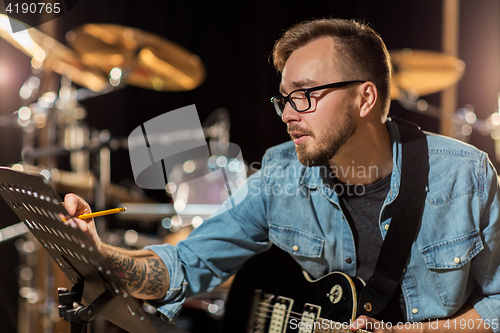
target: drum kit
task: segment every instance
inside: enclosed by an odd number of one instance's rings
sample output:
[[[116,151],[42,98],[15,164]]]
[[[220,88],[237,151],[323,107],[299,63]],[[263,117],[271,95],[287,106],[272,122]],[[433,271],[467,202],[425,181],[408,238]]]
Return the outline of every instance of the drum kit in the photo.
[[[33,73],[20,90],[20,96],[27,103],[16,112],[16,122],[23,130],[23,162],[12,167],[31,172],[38,172],[49,178],[60,193],[74,192],[95,203],[96,209],[103,209],[105,205],[123,203],[135,204],[136,209],[123,218],[150,218],[158,221],[175,213],[171,206],[154,203],[144,196],[111,183],[109,166],[110,149],[126,146],[122,141],[115,139],[105,130],[93,136],[85,123],[86,111],[79,102],[103,94],[109,94],[128,85],[159,91],[185,91],[195,89],[205,80],[205,69],[201,59],[179,45],[143,30],[124,26],[107,24],[87,24],[66,33],[67,46],[48,35],[32,27],[13,34],[8,16],[0,14],[0,37],[30,58]],[[62,278],[56,274],[57,269],[50,266],[47,257],[39,256],[36,241],[28,236],[19,240],[16,246],[22,255],[20,273],[20,293],[22,297],[19,325],[20,332],[56,332],[64,330],[57,328],[58,322],[54,280]],[[462,77],[465,67],[462,61],[454,57],[435,52],[404,49],[390,52],[393,65],[391,99],[410,100],[413,105],[418,105],[418,97],[440,91],[455,84]],[[204,128],[206,135],[219,141],[228,142],[229,116],[224,112],[218,109],[215,121]],[[58,91],[42,91],[41,82],[45,73],[58,73],[61,77],[61,86]],[[0,231],[0,242],[26,232],[21,223]],[[57,156],[69,156],[70,171],[58,169],[56,160]],[[90,155],[96,155],[99,166],[91,168]],[[214,207],[202,206],[210,212],[195,215],[210,215]],[[0,116],[0,127],[7,122]]]
[[[110,183],[110,151],[121,147],[126,149],[126,141],[113,138],[107,130],[93,135],[85,123],[86,112],[80,101],[101,95],[111,93],[128,85],[159,91],[184,91],[194,89],[204,81],[205,70],[200,58],[175,43],[139,29],[115,25],[99,24],[88,24],[68,32],[66,36],[68,47],[48,35],[31,27],[13,34],[11,26],[12,18],[0,13],[0,37],[30,58],[32,75],[20,89],[20,96],[26,104],[15,113],[15,120],[5,116],[0,117],[0,126],[18,125],[23,131],[22,163],[14,165],[14,169],[40,173],[50,180],[59,193],[74,192],[93,202],[97,210],[121,202],[142,203],[155,202],[138,192]],[[21,256],[19,283],[20,291],[19,332],[56,332],[69,331],[69,325],[58,318],[56,286],[69,287],[67,280],[39,247],[38,242],[28,234],[15,242]],[[24,234],[28,230],[20,223],[0,230],[0,242]],[[54,73],[61,76],[61,85],[58,91],[43,91],[43,79]],[[61,156],[69,157],[69,171],[61,169],[57,164]],[[24,24],[16,20],[16,24]]]

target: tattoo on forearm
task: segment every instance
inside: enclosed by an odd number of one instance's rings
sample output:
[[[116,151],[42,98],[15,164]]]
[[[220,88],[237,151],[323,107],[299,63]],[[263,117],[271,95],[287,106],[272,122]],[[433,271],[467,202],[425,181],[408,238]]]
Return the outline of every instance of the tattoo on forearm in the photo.
[[[156,295],[160,294],[160,289],[165,283],[166,273],[166,269],[160,263],[160,259],[147,258],[147,264],[149,268],[147,276],[148,278],[145,286],[140,292],[141,294],[150,295]]]
[[[166,268],[161,263],[159,259],[151,258],[146,258],[146,263],[140,261],[142,260],[124,258],[122,255],[112,254],[107,257],[106,262],[114,272],[118,274],[118,276],[130,293],[137,291],[137,292],[144,295],[159,295],[161,292],[161,288],[166,284]]]
[[[140,289],[144,283],[146,279],[146,265],[144,264],[141,265],[137,260],[124,258],[119,255],[111,254],[106,260],[112,270],[116,272],[121,280],[130,292],[136,291]]]

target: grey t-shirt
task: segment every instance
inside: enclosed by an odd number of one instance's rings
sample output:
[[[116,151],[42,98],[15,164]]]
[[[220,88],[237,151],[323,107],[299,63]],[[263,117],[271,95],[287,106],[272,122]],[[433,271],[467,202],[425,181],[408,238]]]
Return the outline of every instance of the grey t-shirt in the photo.
[[[357,252],[357,276],[367,282],[374,272],[378,257],[383,241],[378,222],[382,206],[387,195],[390,189],[390,184],[391,174],[371,185],[363,186],[342,183],[337,179],[334,180],[335,188],[340,200],[343,211],[351,227],[355,241]],[[400,287],[398,287],[386,308],[377,318],[395,324],[399,322],[405,322],[405,304]]]

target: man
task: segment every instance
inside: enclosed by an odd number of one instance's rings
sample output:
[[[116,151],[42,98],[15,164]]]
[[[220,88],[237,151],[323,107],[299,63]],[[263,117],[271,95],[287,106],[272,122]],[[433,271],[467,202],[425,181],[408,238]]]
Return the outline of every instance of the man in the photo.
[[[271,242],[289,253],[315,279],[333,271],[341,271],[351,276],[360,275],[366,280],[372,274],[379,249],[390,225],[400,187],[401,173],[401,145],[398,126],[387,118],[389,107],[390,62],[386,48],[379,36],[365,25],[352,21],[332,19],[306,22],[290,28],[276,44],[273,53],[274,64],[282,76],[279,95],[272,100],[293,141],[271,148],[264,156],[261,169],[248,179],[248,196],[238,205],[207,220],[178,246],[158,245],[139,251],[129,251],[112,247],[101,242],[91,221],[71,220],[93,238],[97,247],[108,259],[109,265],[117,271],[131,296],[150,300],[170,319],[177,314],[185,297],[211,290],[236,273],[246,259],[269,248]],[[374,332],[459,331],[481,332],[500,331],[500,278],[497,274],[500,265],[498,184],[495,171],[485,154],[470,146],[449,138],[426,133],[430,165],[425,205],[420,228],[400,284],[387,310],[378,319],[362,316],[350,326],[352,330],[367,329]],[[73,195],[67,195],[64,205],[72,216],[87,213],[91,209],[83,200]],[[400,321],[423,322],[421,326],[395,325]],[[389,320],[395,326],[384,325]],[[245,195],[236,191],[235,197]]]

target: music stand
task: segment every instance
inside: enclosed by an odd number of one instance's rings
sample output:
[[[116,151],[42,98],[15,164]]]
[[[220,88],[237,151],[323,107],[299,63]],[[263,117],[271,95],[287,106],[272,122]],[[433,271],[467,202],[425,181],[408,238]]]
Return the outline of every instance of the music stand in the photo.
[[[99,315],[131,333],[158,332],[185,332],[172,324],[145,312],[137,300],[127,294],[118,277],[110,270],[105,262],[105,258],[93,248],[89,239],[79,228],[74,228],[63,223],[61,215],[67,220],[71,218],[47,180],[41,175],[24,173],[0,166],[0,194],[17,215],[69,279],[73,285],[71,292],[64,290],[59,290],[61,304],[60,309],[60,316],[71,323],[71,333],[83,333],[87,323]],[[84,303],[74,307],[73,302],[80,302]]]

